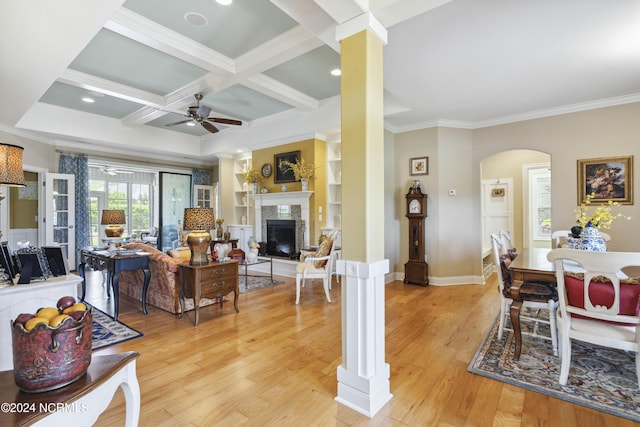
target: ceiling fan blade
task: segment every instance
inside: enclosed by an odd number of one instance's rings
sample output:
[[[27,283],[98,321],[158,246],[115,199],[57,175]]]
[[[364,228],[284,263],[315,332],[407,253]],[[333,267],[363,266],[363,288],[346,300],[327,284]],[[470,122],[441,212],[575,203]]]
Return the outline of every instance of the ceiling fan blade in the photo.
[[[232,119],[220,118],[210,117],[206,120],[218,123],[230,125],[242,125],[242,121]]]
[[[211,133],[216,133],[219,131],[215,126],[208,122],[203,120],[201,123],[201,124],[205,129]]]
[[[192,119],[187,119],[189,120],[185,120],[173,123],[167,124],[164,126],[173,126],[182,124],[187,123],[192,121]]]

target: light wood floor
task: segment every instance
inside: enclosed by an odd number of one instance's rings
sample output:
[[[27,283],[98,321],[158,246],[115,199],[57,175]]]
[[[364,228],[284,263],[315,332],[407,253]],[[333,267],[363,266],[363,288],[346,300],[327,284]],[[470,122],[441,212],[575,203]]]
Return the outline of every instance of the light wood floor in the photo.
[[[341,362],[341,308],[340,285],[334,283],[331,304],[325,301],[320,281],[303,289],[300,305],[294,305],[295,285],[293,279],[286,279],[286,283],[240,296],[238,314],[229,303],[222,309],[210,307],[201,310],[200,326],[194,328],[192,313],[184,320],[151,306],[147,317],[142,314],[139,303],[125,297],[120,298],[120,320],[144,333],[144,337],[108,348],[100,352],[138,351],[141,355],[137,367],[142,399],[140,425],[145,426],[537,426],[634,426],[632,422],[469,373],[466,368],[498,310],[497,286],[493,277],[489,284],[426,288],[394,282],[386,285],[386,360],[390,365],[392,398],[372,420],[336,402],[336,368]],[[120,390],[96,425],[102,426],[124,425],[124,399]],[[111,307],[95,277],[89,283],[89,301],[107,310]]]

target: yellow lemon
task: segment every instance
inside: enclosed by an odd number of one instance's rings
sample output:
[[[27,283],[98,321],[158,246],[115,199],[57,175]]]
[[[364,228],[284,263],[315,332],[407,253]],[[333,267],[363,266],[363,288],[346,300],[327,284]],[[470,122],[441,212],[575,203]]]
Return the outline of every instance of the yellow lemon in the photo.
[[[49,326],[55,328],[61,325],[66,319],[71,317],[67,314],[60,314],[56,316],[55,316],[49,320]]]
[[[34,328],[37,324],[43,323],[48,325],[49,320],[47,318],[41,317],[36,317],[29,319],[24,325],[24,326],[26,330],[30,330]]]
[[[86,305],[83,303],[77,303],[64,309],[62,313],[64,314],[68,314],[72,312],[79,311],[86,311]]]
[[[48,320],[60,314],[59,310],[57,308],[51,307],[46,307],[39,309],[36,313],[36,317],[42,317],[47,319]]]

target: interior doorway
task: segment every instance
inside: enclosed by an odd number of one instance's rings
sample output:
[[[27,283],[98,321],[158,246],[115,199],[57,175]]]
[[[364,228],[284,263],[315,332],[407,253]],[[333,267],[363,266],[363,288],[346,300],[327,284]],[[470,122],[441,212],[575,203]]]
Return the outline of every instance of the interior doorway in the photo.
[[[534,150],[508,150],[491,155],[481,161],[481,182],[503,182],[511,178],[513,185],[512,189],[513,201],[513,224],[512,235],[514,245],[518,248],[528,247],[534,244],[550,246],[550,233],[547,237],[531,230],[540,230],[540,223],[544,221],[551,230],[550,215],[551,185],[551,159],[550,154]],[[541,210],[535,214],[530,213],[534,206],[540,206],[545,204],[550,216],[541,220],[545,210]],[[486,248],[491,243],[483,236],[482,249]],[[537,179],[529,179],[529,169]],[[542,170],[546,176],[538,175]],[[545,195],[540,194],[543,188]],[[541,203],[547,199],[549,203]]]

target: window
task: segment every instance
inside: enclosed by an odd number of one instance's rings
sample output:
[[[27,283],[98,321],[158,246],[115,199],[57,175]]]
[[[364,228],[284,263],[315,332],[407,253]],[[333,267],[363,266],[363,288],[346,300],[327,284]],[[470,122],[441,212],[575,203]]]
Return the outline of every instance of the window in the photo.
[[[122,225],[125,229],[124,237],[135,236],[139,237],[142,232],[147,232],[154,224],[154,185],[158,173],[152,172],[137,172],[119,170],[116,175],[104,171],[105,167],[90,167],[90,178],[89,182],[90,196],[91,245],[98,246],[104,237],[104,226],[100,225],[102,209],[121,209],[125,211],[126,223]]]

